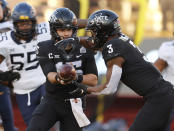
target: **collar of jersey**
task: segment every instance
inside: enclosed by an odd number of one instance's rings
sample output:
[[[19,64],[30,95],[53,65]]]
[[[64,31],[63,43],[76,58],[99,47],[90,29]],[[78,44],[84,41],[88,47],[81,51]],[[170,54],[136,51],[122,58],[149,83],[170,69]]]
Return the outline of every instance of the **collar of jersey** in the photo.
[[[24,43],[21,43],[19,39],[17,39],[14,33],[14,31],[11,32],[11,37],[15,42],[15,43],[19,45],[22,44]],[[28,40],[25,42],[28,43],[32,40],[32,38]]]

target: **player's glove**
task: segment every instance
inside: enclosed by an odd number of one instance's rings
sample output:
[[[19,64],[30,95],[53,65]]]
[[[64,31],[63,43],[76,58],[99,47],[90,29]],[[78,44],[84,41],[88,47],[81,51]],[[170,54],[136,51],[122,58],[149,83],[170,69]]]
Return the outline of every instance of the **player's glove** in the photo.
[[[1,78],[0,76],[0,80],[4,81],[8,81],[11,82],[15,80],[19,80],[20,78],[20,74],[17,72],[7,71],[5,72],[0,72]]]
[[[73,92],[69,92],[70,96],[74,97],[72,98],[77,98],[85,96],[87,93],[87,86],[85,85],[74,81],[73,83],[76,87],[77,85],[77,89],[72,91]]]

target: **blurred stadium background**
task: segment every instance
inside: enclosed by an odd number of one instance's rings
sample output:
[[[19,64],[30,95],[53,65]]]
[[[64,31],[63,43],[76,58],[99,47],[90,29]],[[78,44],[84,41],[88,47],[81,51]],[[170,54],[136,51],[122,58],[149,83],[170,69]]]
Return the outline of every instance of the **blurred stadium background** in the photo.
[[[173,6],[174,4],[174,0],[7,0],[10,8],[12,9],[17,2],[25,1],[29,3],[35,7],[37,12],[38,22],[48,21],[50,15],[54,9],[61,7],[67,7],[74,11],[78,18],[86,19],[91,13],[99,9],[109,9],[115,11],[119,16],[120,23],[122,28],[122,32],[129,36],[134,42],[146,55],[151,62],[154,62],[158,56],[157,51],[161,43],[165,41],[173,39],[174,23],[174,10]],[[86,113],[92,122],[98,122],[105,123],[112,119],[117,119],[121,118],[125,120],[128,127],[130,126],[134,119],[136,114],[141,107],[143,103],[142,98],[137,96],[138,95],[124,85],[125,84],[120,83],[120,87],[116,95],[110,96],[87,96],[87,106]],[[98,66],[99,74],[99,83],[103,83],[105,79],[104,75],[106,70],[104,63],[102,59],[101,54],[96,54],[96,61]],[[15,122],[16,126],[22,131],[26,130],[22,119],[17,107],[15,100],[12,99],[14,108]],[[78,33],[79,37],[85,35],[85,31],[81,29]],[[172,123],[172,130],[174,130],[174,123]]]

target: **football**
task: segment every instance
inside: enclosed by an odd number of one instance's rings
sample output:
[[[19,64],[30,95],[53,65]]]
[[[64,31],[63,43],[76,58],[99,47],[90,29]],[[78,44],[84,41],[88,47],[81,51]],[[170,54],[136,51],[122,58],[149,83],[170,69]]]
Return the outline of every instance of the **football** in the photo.
[[[76,77],[76,71],[74,67],[72,66],[74,65],[68,64],[64,64],[60,66],[58,72],[58,74],[59,78],[65,82],[69,82],[75,79]]]

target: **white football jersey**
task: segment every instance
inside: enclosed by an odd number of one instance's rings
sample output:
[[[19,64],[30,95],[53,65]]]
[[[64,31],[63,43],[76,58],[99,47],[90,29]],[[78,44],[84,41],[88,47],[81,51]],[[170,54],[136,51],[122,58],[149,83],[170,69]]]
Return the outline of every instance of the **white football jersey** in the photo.
[[[3,32],[4,29],[11,29],[9,30],[13,29],[13,26],[12,21],[8,21],[0,23],[0,32]],[[4,60],[0,65],[0,70],[3,71],[7,71],[8,69],[6,64]],[[1,38],[0,40],[1,42]]]
[[[8,70],[8,68],[4,60],[0,65],[0,71],[3,71],[4,72]]]
[[[174,83],[174,41],[170,41],[166,42],[162,43],[162,44],[159,49],[158,54],[159,52],[159,58],[162,59],[168,63],[168,65],[166,69],[162,72],[162,74],[165,80],[170,81],[173,85]]]
[[[14,81],[13,84],[14,88],[14,92],[18,94],[25,94],[30,92],[36,89],[45,82],[46,79],[39,64],[39,63],[36,58],[36,52],[35,54],[37,43],[38,45],[38,41],[42,41],[40,36],[37,37],[28,43],[20,42],[22,43],[17,43],[12,39],[11,35],[11,31],[8,32],[4,33],[3,32],[0,36],[1,41],[0,42],[0,54],[4,56],[5,57],[5,61],[9,70],[12,70],[17,71],[20,73],[21,77],[18,81]],[[43,36],[45,36],[44,40],[49,39],[50,39],[50,37],[46,35]],[[43,33],[44,34],[39,34],[41,35],[45,34]]]
[[[11,29],[13,29],[13,26],[12,21],[8,21],[0,23],[0,30],[8,28]]]
[[[37,25],[37,33],[39,34],[37,40],[39,42],[51,39],[50,31],[49,24],[48,22],[44,22]]]

